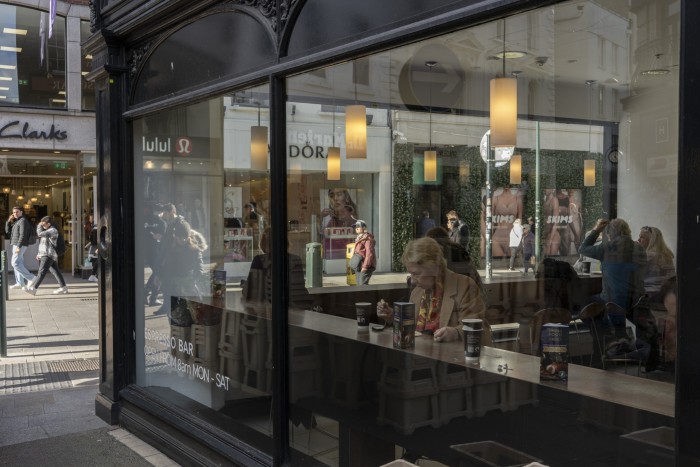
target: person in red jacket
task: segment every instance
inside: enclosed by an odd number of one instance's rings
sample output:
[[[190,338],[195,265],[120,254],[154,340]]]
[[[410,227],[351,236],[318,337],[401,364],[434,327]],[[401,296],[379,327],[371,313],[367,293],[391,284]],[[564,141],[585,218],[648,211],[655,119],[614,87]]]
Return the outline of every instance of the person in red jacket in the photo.
[[[376,267],[375,244],[374,236],[368,231],[366,222],[362,220],[357,220],[353,225],[356,235],[354,252],[360,254],[363,258],[360,266],[356,272],[356,285],[360,286],[368,284],[371,276]]]

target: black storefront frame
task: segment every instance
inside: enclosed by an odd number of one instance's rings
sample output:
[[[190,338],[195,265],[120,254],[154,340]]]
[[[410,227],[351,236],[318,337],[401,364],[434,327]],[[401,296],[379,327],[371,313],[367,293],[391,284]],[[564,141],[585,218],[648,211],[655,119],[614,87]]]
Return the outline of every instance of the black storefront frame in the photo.
[[[220,94],[224,91],[251,86],[265,80],[269,82],[273,114],[271,121],[271,152],[278,153],[285,145],[285,79],[291,74],[464,28],[505,16],[559,2],[549,1],[491,1],[487,0],[395,29],[388,28],[371,36],[301,58],[281,59],[278,64],[220,84],[204,86],[185,95],[131,108],[126,103],[128,83],[127,70],[120,55],[123,47],[111,34],[92,38],[90,42],[108,50],[103,63],[95,63],[93,78],[111,85],[96,86],[98,97],[102,91],[102,107],[98,112],[99,117],[116,119],[108,126],[98,123],[100,195],[98,202],[101,215],[117,212],[123,215],[133,211],[133,196],[128,185],[133,168],[132,159],[115,155],[128,154],[131,148],[128,121],[158,111]],[[678,245],[683,245],[683,256],[677,257],[679,322],[676,382],[676,465],[686,465],[700,458],[700,447],[693,438],[700,430],[700,406],[696,389],[700,384],[700,364],[692,353],[698,348],[694,330],[700,328],[700,316],[690,310],[700,301],[698,259],[700,255],[700,215],[693,208],[693,200],[700,198],[700,134],[697,130],[700,120],[700,93],[693,92],[700,72],[700,57],[694,44],[700,43],[700,33],[693,22],[700,16],[700,4],[690,0],[681,0],[681,22],[678,157]],[[97,402],[97,412],[106,419],[115,420],[119,412],[119,399],[138,393],[137,388],[123,390],[134,381],[134,361],[136,353],[130,336],[135,324],[130,313],[116,313],[112,310],[129,309],[135,300],[129,264],[116,264],[106,257],[100,264],[111,281],[119,284],[120,294],[111,293],[105,279],[101,279],[100,309],[101,323],[101,384]],[[276,344],[273,351],[278,363],[273,389],[278,394],[288,394],[286,298],[277,293],[273,303],[277,325],[272,326]],[[278,219],[286,219],[286,158],[270,158],[272,216]],[[278,396],[275,403],[275,464],[282,465],[289,461],[289,435],[287,427],[288,401]],[[107,215],[112,231],[102,230],[103,242],[120,242],[120,252],[133,254],[134,224],[125,216]],[[273,240],[278,258],[287,258],[281,245],[286,244],[286,229],[273,229]],[[286,259],[273,265],[273,280],[280,284],[287,284]],[[115,91],[114,80],[120,85]]]

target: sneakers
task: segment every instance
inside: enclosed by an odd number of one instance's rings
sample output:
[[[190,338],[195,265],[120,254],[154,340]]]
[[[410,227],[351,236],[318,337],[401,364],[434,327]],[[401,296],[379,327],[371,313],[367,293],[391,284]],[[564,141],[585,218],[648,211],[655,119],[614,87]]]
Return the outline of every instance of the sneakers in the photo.
[[[27,286],[22,288],[28,293],[32,295],[36,295],[37,289],[31,286]]]
[[[61,287],[60,287],[52,292],[54,294],[67,294],[68,292],[68,288],[65,286]]]
[[[91,282],[98,282],[98,278],[94,275],[91,275],[87,280]]]
[[[9,287],[11,289],[25,289],[25,286],[23,286],[19,284],[15,284]]]

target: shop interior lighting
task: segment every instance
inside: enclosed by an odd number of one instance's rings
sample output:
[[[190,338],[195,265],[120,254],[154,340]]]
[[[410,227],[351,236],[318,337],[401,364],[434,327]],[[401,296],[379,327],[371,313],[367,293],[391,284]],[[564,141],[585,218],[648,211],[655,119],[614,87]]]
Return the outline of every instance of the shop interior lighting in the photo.
[[[357,104],[357,88],[356,65],[353,61],[353,79],[355,90],[355,104],[346,106],[345,136],[346,140],[346,159],[367,159],[367,154],[366,148],[367,140],[367,125],[366,106]]]
[[[251,170],[263,171],[267,171],[268,147],[268,127],[264,126],[261,126],[260,117],[260,104],[258,101],[258,126],[251,126]]]
[[[9,34],[22,35],[26,35],[28,31],[25,29],[18,29],[14,28],[4,27],[3,29],[3,33]]]
[[[0,46],[0,51],[9,52],[13,52],[20,53],[22,52],[22,48],[20,47],[4,46]]]
[[[586,159],[584,162],[584,187],[591,187],[595,186],[595,160],[590,159]]]
[[[510,185],[517,185],[521,184],[522,170],[522,156],[518,154],[519,155],[513,155],[510,159]]]
[[[0,69],[14,70],[16,69],[16,65],[12,65],[0,64]]]
[[[502,76],[490,80],[490,141],[491,147],[511,147],[516,145],[517,133],[517,78],[506,77],[506,57],[505,53],[506,37],[506,23],[504,18],[503,23],[503,43],[502,66]]]
[[[430,79],[428,83],[429,95],[429,146],[428,150],[424,151],[424,180],[427,182],[433,182],[437,180],[437,154],[432,148],[432,82]],[[432,74],[433,68],[437,65],[437,61],[428,61],[424,64],[429,68],[429,74]]]
[[[596,80],[587,80],[585,83],[588,89],[588,98],[587,98],[589,122],[588,147],[588,155],[589,159],[584,160],[583,176],[584,180],[584,187],[591,187],[595,186],[595,160],[591,159],[591,141],[592,131],[591,108],[591,99],[592,87]]]
[[[328,148],[327,161],[327,180],[331,181],[335,181],[340,180],[340,148],[335,146],[335,104],[333,107],[332,142],[332,146]]]

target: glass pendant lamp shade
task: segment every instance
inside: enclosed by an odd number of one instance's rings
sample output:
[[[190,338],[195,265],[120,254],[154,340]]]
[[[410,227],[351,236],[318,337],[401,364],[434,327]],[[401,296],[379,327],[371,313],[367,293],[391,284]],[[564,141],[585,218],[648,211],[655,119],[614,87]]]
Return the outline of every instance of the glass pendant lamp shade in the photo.
[[[436,151],[432,150],[425,150],[424,153],[424,180],[427,182],[433,182],[437,180],[437,156]]]
[[[346,144],[346,159],[367,159],[366,147],[367,141],[367,126],[366,107],[363,105],[350,105],[345,108],[346,116],[345,128]]]
[[[522,166],[522,159],[521,155],[513,155],[510,160],[510,184],[521,184]]]
[[[268,128],[265,126],[251,126],[251,170],[266,171],[267,169],[268,143]]]
[[[516,145],[517,131],[517,80],[514,78],[495,78],[490,81],[490,139],[491,147],[511,147]]]
[[[340,147],[331,147],[328,149],[327,164],[327,180],[331,180],[335,181],[340,180]]]
[[[584,186],[589,187],[595,186],[595,176],[596,178],[595,169],[595,160],[584,160],[584,169],[583,173],[584,179]]]

